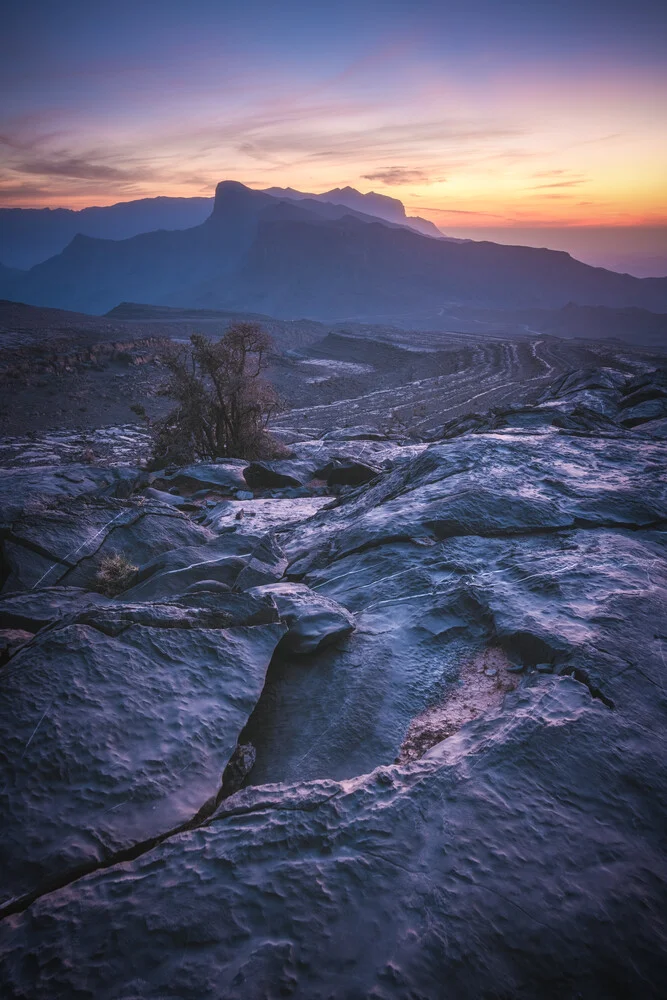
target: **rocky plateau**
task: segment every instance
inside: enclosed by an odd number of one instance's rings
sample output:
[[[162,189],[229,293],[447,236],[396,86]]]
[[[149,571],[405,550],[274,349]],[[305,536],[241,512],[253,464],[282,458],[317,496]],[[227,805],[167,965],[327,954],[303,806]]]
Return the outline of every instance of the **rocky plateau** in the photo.
[[[665,560],[667,376],[639,354],[607,357],[579,345],[580,368],[568,366],[556,342],[527,341],[512,348],[489,340],[469,369],[437,371],[368,391],[361,370],[356,395],[285,411],[275,427],[291,456],[274,462],[222,461],[148,473],[130,460],[138,432],[126,427],[122,462],[85,463],[56,444],[13,442],[1,476],[0,737],[0,994],[34,1000],[251,1000],[289,996],[305,1000],[433,1000],[437,998],[659,998],[667,978],[667,780],[664,748],[667,717],[667,564]],[[115,594],[100,593],[100,570],[111,555],[125,559],[126,576]],[[304,380],[314,375],[302,358],[281,361]],[[441,345],[451,367],[465,345]],[[400,350],[387,338],[387,373]],[[347,362],[361,367],[368,359],[349,349]],[[524,382],[511,376],[522,357]]]

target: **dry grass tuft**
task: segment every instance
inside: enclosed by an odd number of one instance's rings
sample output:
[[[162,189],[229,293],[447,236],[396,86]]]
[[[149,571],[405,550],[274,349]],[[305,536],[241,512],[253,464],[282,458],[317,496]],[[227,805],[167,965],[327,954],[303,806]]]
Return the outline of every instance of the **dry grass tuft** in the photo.
[[[129,588],[137,571],[138,567],[134,565],[121,553],[111,553],[103,557],[96,575],[96,582],[98,591],[107,596],[112,597],[117,595]]]

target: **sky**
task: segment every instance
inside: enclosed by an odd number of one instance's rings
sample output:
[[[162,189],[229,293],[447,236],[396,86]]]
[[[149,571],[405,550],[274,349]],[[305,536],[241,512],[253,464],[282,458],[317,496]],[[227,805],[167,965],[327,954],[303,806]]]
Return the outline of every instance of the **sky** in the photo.
[[[400,197],[410,213],[424,216],[454,235],[510,229],[549,232],[575,227],[619,233],[666,233],[667,228],[667,4],[648,0],[592,2],[588,0],[452,0],[339,0],[335,3],[288,0],[119,0],[104,4],[96,0],[4,0],[0,54],[0,205],[85,207],[157,195],[210,195],[219,179],[236,179],[252,187],[285,186],[316,192],[347,185]],[[639,249],[660,252],[660,238],[646,237]]]

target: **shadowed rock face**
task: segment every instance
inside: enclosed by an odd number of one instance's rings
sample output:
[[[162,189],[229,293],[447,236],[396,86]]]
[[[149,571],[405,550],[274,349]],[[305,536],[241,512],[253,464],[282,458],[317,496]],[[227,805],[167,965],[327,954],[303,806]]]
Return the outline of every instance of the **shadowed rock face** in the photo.
[[[459,428],[433,444],[383,445],[384,471],[315,512],[271,522],[268,534],[222,516],[221,508],[185,515],[166,508],[178,530],[204,531],[204,536],[158,548],[140,565],[135,586],[115,601],[86,600],[84,589],[41,586],[0,600],[0,624],[36,632],[0,673],[4,827],[3,866],[10,874],[0,921],[0,982],[7,997],[182,998],[459,998],[661,997],[667,970],[667,870],[663,856],[667,806],[663,740],[666,717],[667,567],[665,560],[665,446],[648,419],[633,426],[624,414],[661,397],[659,379],[635,380],[604,370],[561,378],[536,406],[480,415],[473,432]],[[295,443],[295,462],[307,464],[327,446]],[[364,454],[354,435],[336,446],[349,457]],[[238,501],[242,509],[282,500]],[[60,499],[69,519],[72,499]]]

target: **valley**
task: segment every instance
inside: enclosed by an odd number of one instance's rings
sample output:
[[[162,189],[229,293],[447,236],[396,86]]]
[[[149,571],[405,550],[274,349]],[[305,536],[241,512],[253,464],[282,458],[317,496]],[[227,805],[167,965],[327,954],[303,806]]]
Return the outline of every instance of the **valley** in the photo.
[[[419,438],[437,432],[444,423],[471,410],[484,410],[511,402],[532,402],[555,376],[577,368],[611,366],[629,374],[661,366],[666,352],[648,347],[627,347],[611,341],[564,340],[553,336],[514,337],[418,331],[364,324],[287,322],[259,316],[276,343],[268,375],[284,402],[285,412],[276,417],[275,429],[284,435],[291,427],[301,433],[362,425],[382,432]],[[0,391],[5,402],[0,411],[0,435],[16,440],[16,455],[24,454],[40,436],[65,431],[80,440],[80,451],[93,447],[101,429],[128,424],[144,443],[138,454],[145,457],[148,439],[131,407],[141,403],[152,418],[161,415],[169,404],[157,395],[166,374],[158,356],[167,344],[185,342],[193,330],[218,337],[236,315],[207,317],[185,313],[174,318],[125,319],[138,311],[119,310],[110,318],[68,314],[22,306],[0,307]],[[100,438],[99,458],[106,461],[110,454]]]

